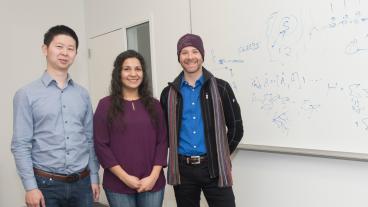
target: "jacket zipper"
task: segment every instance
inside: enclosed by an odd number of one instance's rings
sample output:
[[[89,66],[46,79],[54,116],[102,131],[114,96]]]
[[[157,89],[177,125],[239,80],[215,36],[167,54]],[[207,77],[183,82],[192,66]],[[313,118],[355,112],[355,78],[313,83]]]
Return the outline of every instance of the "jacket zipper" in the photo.
[[[208,168],[211,179],[215,177],[214,166],[214,160],[212,155],[213,155],[211,143],[209,136],[210,136],[209,123],[210,123],[209,120],[210,113],[209,108],[209,97],[208,92],[204,90],[205,85],[203,85],[202,88],[202,93],[204,96],[201,102],[202,102],[202,116],[204,121],[205,131],[205,137],[207,148],[208,153],[207,154],[209,157],[208,161],[210,162],[211,167]]]

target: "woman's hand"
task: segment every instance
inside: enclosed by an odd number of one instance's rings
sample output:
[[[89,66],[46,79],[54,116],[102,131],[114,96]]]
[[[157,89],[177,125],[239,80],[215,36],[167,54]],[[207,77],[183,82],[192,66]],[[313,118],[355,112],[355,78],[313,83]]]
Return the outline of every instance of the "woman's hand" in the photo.
[[[152,190],[161,172],[162,166],[155,165],[152,170],[150,175],[146,177],[141,179],[141,185],[138,189],[137,192],[144,192]]]

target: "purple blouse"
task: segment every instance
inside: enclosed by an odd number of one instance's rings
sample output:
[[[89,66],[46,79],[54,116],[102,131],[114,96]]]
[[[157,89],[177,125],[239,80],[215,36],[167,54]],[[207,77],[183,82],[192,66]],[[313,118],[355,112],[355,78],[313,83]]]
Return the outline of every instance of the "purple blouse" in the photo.
[[[149,115],[140,100],[130,101],[124,101],[124,117],[120,115],[115,119],[111,127],[108,126],[107,114],[111,101],[111,97],[105,97],[99,101],[97,108],[94,115],[94,142],[95,150],[101,166],[105,169],[103,177],[103,187],[117,193],[130,194],[136,193],[136,190],[130,188],[108,169],[118,164],[129,174],[137,177],[141,179],[150,175],[154,165],[158,165],[166,167],[167,163],[167,145],[166,128],[163,113],[159,102],[155,101],[156,109],[158,113],[158,127],[155,128],[150,119]],[[157,191],[162,189],[166,185],[163,169],[152,190]]]

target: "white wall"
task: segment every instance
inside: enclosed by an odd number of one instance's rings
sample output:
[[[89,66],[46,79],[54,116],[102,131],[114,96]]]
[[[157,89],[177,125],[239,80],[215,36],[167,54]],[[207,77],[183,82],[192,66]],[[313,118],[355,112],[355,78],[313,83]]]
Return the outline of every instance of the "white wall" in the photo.
[[[177,39],[182,35],[190,30],[189,17],[189,7],[188,0],[161,0],[157,1],[139,0],[131,1],[111,0],[107,1],[93,0],[86,1],[86,23],[87,35],[89,38],[120,28],[125,28],[150,19],[151,44],[153,77],[153,84],[155,89],[154,95],[159,96],[162,88],[168,84],[166,83],[181,71],[180,65],[177,63],[176,48]]]
[[[77,58],[71,70],[72,76],[76,81],[87,87],[88,85],[88,77],[86,51],[86,46],[84,14],[84,2],[80,0],[66,0],[62,1],[48,0],[36,0],[32,1],[12,0],[1,0],[0,11],[0,23],[1,27],[0,40],[1,49],[0,52],[1,65],[0,88],[0,94],[2,94],[0,112],[1,116],[0,135],[0,206],[6,206],[17,207],[24,206],[24,191],[16,171],[13,157],[10,151],[10,146],[12,134],[12,99],[14,94],[17,89],[31,81],[41,76],[45,69],[46,63],[41,51],[41,47],[43,42],[43,35],[49,27],[59,24],[64,24],[73,28],[77,33],[80,39],[80,45]]]
[[[353,161],[291,155],[259,152],[255,152],[239,150],[233,160],[233,170],[235,182],[234,189],[238,206],[267,207],[271,206],[278,207],[349,207],[362,207],[368,205],[367,195],[368,183],[368,166],[366,162]]]

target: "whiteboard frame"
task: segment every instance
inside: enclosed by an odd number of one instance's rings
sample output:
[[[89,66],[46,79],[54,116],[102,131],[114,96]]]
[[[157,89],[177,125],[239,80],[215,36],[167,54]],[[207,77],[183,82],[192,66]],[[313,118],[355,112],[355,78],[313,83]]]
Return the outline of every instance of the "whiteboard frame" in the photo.
[[[347,152],[336,151],[322,150],[313,149],[297,148],[285,147],[271,146],[261,145],[243,144],[239,144],[237,148],[237,149],[249,151],[255,151],[271,153],[275,153],[286,154],[295,155],[308,156],[326,158],[357,161],[363,161],[367,162],[368,160],[368,154],[361,153]]]

